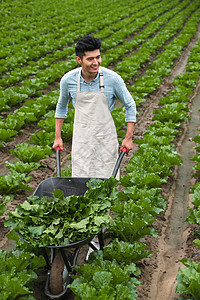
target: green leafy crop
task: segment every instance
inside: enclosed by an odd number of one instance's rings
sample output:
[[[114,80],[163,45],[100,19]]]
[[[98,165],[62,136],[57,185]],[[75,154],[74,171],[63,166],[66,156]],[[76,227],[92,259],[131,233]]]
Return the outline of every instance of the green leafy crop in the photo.
[[[6,166],[10,171],[14,171],[18,173],[26,174],[26,175],[30,173],[30,172],[39,168],[41,164],[33,162],[28,163],[24,163],[20,161],[14,161],[14,164],[10,163],[11,162],[6,161]]]
[[[84,195],[79,196],[71,195],[73,196],[64,197],[62,190],[55,189],[53,193],[54,199],[48,196],[44,196],[40,198],[37,196],[30,196],[23,204],[19,204],[14,212],[8,213],[9,217],[5,222],[5,226],[10,227],[20,234],[24,239],[30,242],[34,245],[41,246],[69,244],[69,243],[78,241],[88,237],[93,234],[100,232],[102,226],[110,224],[111,218],[107,212],[111,205],[108,196],[116,182],[115,178],[111,178],[104,181],[91,180],[89,184],[89,188]]]
[[[14,139],[11,137],[17,134],[17,131],[15,130],[13,130],[1,128],[0,131],[0,147],[4,147],[6,145],[4,144],[10,141]]]
[[[199,298],[200,275],[200,264],[196,263],[191,260],[187,260],[186,258],[181,259],[183,260],[179,260],[187,267],[183,269],[179,268],[177,278],[176,278],[178,283],[176,288],[176,292],[178,293],[182,293],[187,294],[192,296],[194,298],[188,298],[188,297],[185,299],[193,299],[198,300]]]
[[[11,251],[7,254],[6,251],[0,250],[0,298],[6,300],[12,300],[16,299],[20,296],[23,296],[23,299],[31,300],[35,299],[32,295],[31,297],[32,292],[30,284],[33,280],[37,278],[37,274],[34,272],[39,268],[45,266],[45,259],[41,256],[37,257],[32,253],[16,251]]]
[[[17,148],[16,150],[12,149],[10,149],[10,152],[18,158],[25,163],[36,162],[40,161],[40,160],[45,158],[52,154],[53,152],[50,146],[39,147],[38,145],[32,146],[26,143],[23,143],[16,146]]]
[[[90,260],[91,264],[86,264],[79,267],[74,267],[81,276],[75,276],[75,280],[69,286],[71,290],[75,292],[77,300],[83,299],[86,300],[99,299],[103,300],[126,299],[136,299],[137,295],[136,286],[141,283],[134,277],[140,274],[139,270],[134,263],[126,264],[122,266],[115,260],[111,260],[111,261],[104,259],[102,251],[94,251],[91,256]]]
[[[27,190],[32,192],[32,189],[25,183],[26,177],[26,176],[24,173],[22,174],[15,171],[11,171],[8,175],[4,176],[5,175],[0,175],[0,194],[9,194],[19,190]]]

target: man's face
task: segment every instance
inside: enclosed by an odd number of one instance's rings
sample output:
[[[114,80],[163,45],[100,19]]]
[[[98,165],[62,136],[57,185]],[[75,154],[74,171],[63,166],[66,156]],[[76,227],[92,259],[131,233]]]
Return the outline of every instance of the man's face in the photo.
[[[101,62],[100,50],[98,49],[95,50],[91,51],[86,51],[84,56],[83,56],[81,60],[81,58],[77,56],[76,58],[77,62],[81,65],[82,69],[82,71],[83,75],[92,76],[92,77],[96,75],[99,69]]]

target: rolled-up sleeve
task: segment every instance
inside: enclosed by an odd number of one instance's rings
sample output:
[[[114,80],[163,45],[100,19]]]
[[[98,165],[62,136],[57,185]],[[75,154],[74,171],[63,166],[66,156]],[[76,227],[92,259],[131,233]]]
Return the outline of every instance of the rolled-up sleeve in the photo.
[[[67,83],[67,77],[65,76],[63,76],[60,82],[60,94],[56,108],[55,117],[56,118],[65,118],[67,117],[68,105],[69,101],[71,97],[69,91]]]
[[[126,112],[126,117],[125,121],[128,122],[136,122],[136,106],[135,102],[127,88],[122,78],[118,75],[116,76],[115,77],[115,97],[121,101],[125,108]]]

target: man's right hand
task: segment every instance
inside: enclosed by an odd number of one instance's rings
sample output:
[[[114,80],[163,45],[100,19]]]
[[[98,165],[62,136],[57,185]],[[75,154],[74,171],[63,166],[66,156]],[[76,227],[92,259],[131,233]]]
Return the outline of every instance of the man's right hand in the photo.
[[[58,138],[54,140],[54,143],[52,147],[54,150],[57,150],[57,147],[60,147],[61,151],[63,150],[63,143],[62,138]]]

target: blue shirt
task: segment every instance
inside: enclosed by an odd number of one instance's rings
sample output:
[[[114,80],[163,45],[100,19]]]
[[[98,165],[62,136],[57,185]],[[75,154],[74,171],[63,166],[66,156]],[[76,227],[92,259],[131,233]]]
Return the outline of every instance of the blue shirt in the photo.
[[[118,99],[122,102],[126,110],[126,117],[125,122],[136,122],[136,107],[135,102],[127,89],[125,84],[122,78],[115,72],[106,68],[102,67],[101,68],[103,75],[104,89],[110,110],[112,111],[114,108],[115,100]],[[70,71],[63,76],[60,82],[60,94],[56,109],[55,118],[66,118],[68,109],[68,103],[72,98],[72,103],[75,108],[75,101],[77,90],[77,85],[78,77],[80,73],[81,67],[79,67]],[[95,92],[99,91],[99,84],[100,86],[99,77],[99,71],[96,78],[89,83],[84,80],[81,75],[80,82],[80,92]]]

